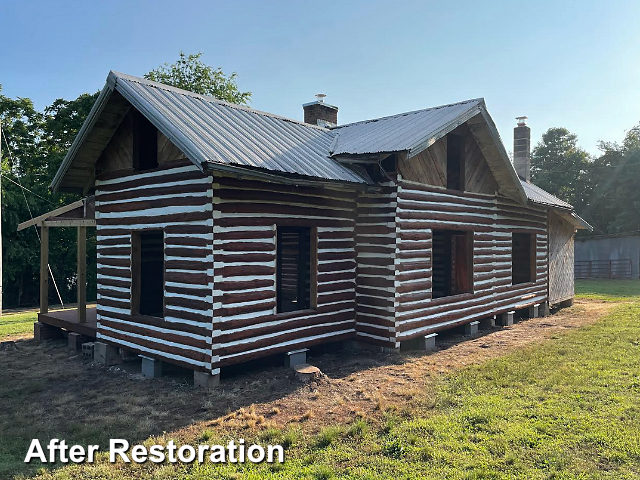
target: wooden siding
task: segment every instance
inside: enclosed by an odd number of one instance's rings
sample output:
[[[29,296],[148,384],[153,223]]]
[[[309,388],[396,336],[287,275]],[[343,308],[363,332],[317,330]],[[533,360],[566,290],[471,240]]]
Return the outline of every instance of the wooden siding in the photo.
[[[129,170],[133,170],[133,159],[132,155],[133,145],[133,134],[132,130],[133,122],[133,111],[129,111],[125,116],[117,130],[109,142],[98,160],[96,167],[96,172],[98,176],[108,172],[116,172]],[[158,165],[169,164],[174,161],[187,158],[166,136],[157,131],[157,143]]]
[[[451,191],[405,180],[399,175],[397,200],[395,273],[396,277],[395,301],[397,340],[405,340],[496,314],[547,301],[547,255],[546,210],[519,205],[512,201],[491,195]],[[431,299],[432,251],[432,229],[462,230],[473,231],[474,292],[436,299]],[[536,281],[511,286],[511,232],[524,232],[536,235]]]
[[[363,341],[384,347],[396,348],[394,312],[395,281],[394,268],[396,244],[395,231],[396,186],[388,182],[379,193],[360,194],[358,198],[356,235],[357,265],[357,285],[356,289],[357,309],[356,321],[357,338]]]
[[[409,159],[405,157],[400,158],[398,167],[401,175],[405,180],[445,188],[447,184],[447,135],[437,141],[431,146],[416,156]],[[465,191],[494,195],[498,188],[497,184],[491,171],[475,138],[465,124],[452,131],[452,134],[464,136],[465,150]]]
[[[574,239],[575,227],[552,212],[550,212],[549,217],[549,304],[556,304],[574,297]]]
[[[283,185],[217,176],[213,185],[214,195],[214,322],[213,369],[267,355],[294,350],[320,343],[353,338],[355,333],[355,304],[356,256],[354,238],[356,194],[348,191]],[[283,313],[276,312],[276,228],[280,226],[307,226],[317,230],[317,309]]]
[[[139,173],[129,170],[106,173],[99,176],[96,185],[97,264],[98,299],[97,304],[97,338],[136,352],[196,370],[209,370],[211,363],[213,264],[212,178],[203,174],[188,160],[166,162],[156,171]],[[165,318],[131,315],[131,265],[132,233],[145,229],[162,229],[164,233],[165,285],[164,290]]]

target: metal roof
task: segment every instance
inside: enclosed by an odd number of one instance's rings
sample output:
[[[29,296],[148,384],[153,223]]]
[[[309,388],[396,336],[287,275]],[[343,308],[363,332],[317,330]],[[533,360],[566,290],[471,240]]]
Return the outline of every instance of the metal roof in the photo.
[[[526,196],[483,100],[477,99],[340,126],[330,129],[304,123],[125,74],[110,72],[105,86],[67,154],[52,183],[53,190],[62,189],[88,191],[93,183],[94,165],[131,105],[148,119],[202,171],[206,168],[256,176],[268,176],[275,181],[331,181],[366,184],[367,178],[336,160],[341,156],[406,151],[409,158],[416,155],[461,124],[467,123],[485,157],[502,193],[524,203]]]
[[[341,181],[364,182],[361,178],[349,169],[329,157],[328,152],[334,136],[329,130],[245,107],[224,102],[211,97],[196,94],[162,84],[118,73],[111,72],[115,79],[115,88],[140,111],[148,117],[150,121],[190,158],[202,162],[240,165],[273,171]]]
[[[563,208],[569,210],[573,210],[573,206],[570,204],[558,198],[539,187],[531,183],[525,181],[521,179],[521,183],[527,196],[527,199],[534,203],[552,207]]]
[[[331,152],[334,156],[347,155],[372,154],[386,152],[408,151],[410,157],[425,149],[447,133],[479,113],[484,103],[484,99],[473,99],[462,102],[431,108],[339,126],[332,130],[338,134]]]
[[[113,116],[109,109],[111,104],[118,103],[112,94],[116,91],[145,116],[198,167],[203,169],[205,165],[227,167],[237,166],[252,169],[347,182],[367,183],[362,177],[330,157],[329,152],[335,134],[328,129],[300,122],[246,107],[233,104],[173,87],[120,73],[110,72],[106,85],[70,149],[52,183],[54,191],[64,185],[65,176],[74,178],[69,186],[76,188],[86,174],[81,167],[96,161],[110,137],[104,130],[100,139],[91,138],[94,124],[105,124],[102,114]],[[115,129],[119,122],[110,121],[110,128]],[[71,166],[77,156],[78,164],[75,169]],[[93,150],[87,149],[87,139]]]

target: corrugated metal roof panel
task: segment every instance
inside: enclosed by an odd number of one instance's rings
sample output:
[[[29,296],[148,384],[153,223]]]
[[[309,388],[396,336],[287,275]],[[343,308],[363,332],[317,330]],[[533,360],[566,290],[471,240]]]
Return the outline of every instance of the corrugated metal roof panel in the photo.
[[[484,103],[483,99],[471,99],[463,102],[400,114],[387,117],[339,126],[332,130],[339,134],[332,152],[334,156],[343,155],[374,154],[384,152],[410,151],[417,148],[426,147],[437,140],[444,133],[467,120],[472,116],[478,113],[480,108]]]
[[[573,210],[573,206],[549,193],[534,184],[521,180],[523,187],[528,199],[534,203]]]
[[[115,88],[139,110],[143,112],[158,128],[190,158],[194,161],[236,165],[324,179],[364,183],[364,179],[329,156],[329,151],[335,135],[332,131],[241,106],[235,105],[154,82],[118,73],[112,73],[115,77]]]

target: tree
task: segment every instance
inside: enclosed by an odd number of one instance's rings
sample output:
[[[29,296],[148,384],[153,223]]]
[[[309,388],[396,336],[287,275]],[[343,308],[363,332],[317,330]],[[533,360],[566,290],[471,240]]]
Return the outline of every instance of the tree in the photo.
[[[532,182],[561,199],[573,205],[580,214],[589,210],[589,200],[594,187],[592,168],[593,163],[588,153],[577,146],[577,136],[564,128],[550,128],[543,134],[542,139],[534,148],[531,155],[531,166]]]
[[[0,117],[8,147],[3,140],[2,159],[3,187],[2,193],[3,255],[4,260],[3,277],[4,292],[3,301],[5,307],[11,307],[37,304],[39,292],[39,244],[37,235],[34,228],[16,232],[18,224],[26,220],[78,199],[75,195],[53,195],[49,189],[49,185],[68,149],[85,119],[97,95],[83,94],[75,100],[70,101],[58,99],[42,113],[35,110],[30,99],[11,99],[0,95]],[[51,228],[50,243],[50,265],[64,302],[74,301],[76,293],[75,275],[76,269],[76,231],[71,228]],[[95,236],[92,231],[88,236],[88,274],[89,283],[88,298],[95,294]],[[52,285],[50,296],[57,304],[57,295]],[[28,189],[23,191],[17,183]]]
[[[236,81],[237,74],[235,72],[228,76],[223,73],[222,69],[209,66],[200,60],[202,53],[187,55],[181,51],[177,62],[170,64],[165,64],[151,71],[144,76],[146,79],[162,83],[204,95],[212,96],[218,99],[232,103],[247,105],[250,99],[252,92],[241,92],[238,87]]]
[[[602,152],[601,156],[595,160],[594,165],[597,175],[597,182],[593,196],[593,215],[602,233],[618,233],[636,231],[640,230],[640,191],[638,187],[640,176],[640,124],[628,131],[621,145],[615,142],[600,142],[599,147]]]

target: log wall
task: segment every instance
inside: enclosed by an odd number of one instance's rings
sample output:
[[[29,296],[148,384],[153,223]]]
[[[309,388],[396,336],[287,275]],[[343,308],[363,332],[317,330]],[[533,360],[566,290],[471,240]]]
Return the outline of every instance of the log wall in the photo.
[[[124,170],[103,173],[96,181],[97,267],[98,298],[97,303],[97,338],[139,353],[197,370],[211,369],[213,264],[212,178],[202,173],[188,160],[166,161],[156,171],[140,173]],[[160,229],[164,231],[165,318],[157,318],[131,314],[131,277],[132,233],[146,229]]]
[[[213,326],[215,333],[212,368],[217,368],[267,355],[294,350],[316,344],[353,338],[355,332],[356,268],[356,255],[354,237],[356,202],[356,192],[323,188],[301,187],[223,177],[216,177],[213,185],[214,223],[214,297]],[[317,290],[311,303],[317,305],[316,309],[284,313],[276,312],[276,230],[280,226],[308,226],[316,233],[317,249]]]
[[[356,292],[357,304],[356,327],[358,339],[370,343],[384,347],[396,348],[394,313],[395,277],[396,236],[395,217],[397,191],[395,184],[387,183],[379,193],[363,193],[358,196],[356,236],[355,236],[357,255],[357,282]]]
[[[546,210],[520,205],[493,195],[455,192],[405,180],[399,175],[398,182],[396,228],[395,234],[397,239],[395,266],[396,285],[395,296],[396,340],[405,340],[511,310],[547,301],[547,257]],[[473,269],[474,291],[470,293],[435,299],[431,299],[432,253],[432,229],[473,231]],[[537,271],[536,282],[511,285],[511,232],[527,232],[535,235],[537,256],[536,261]]]

